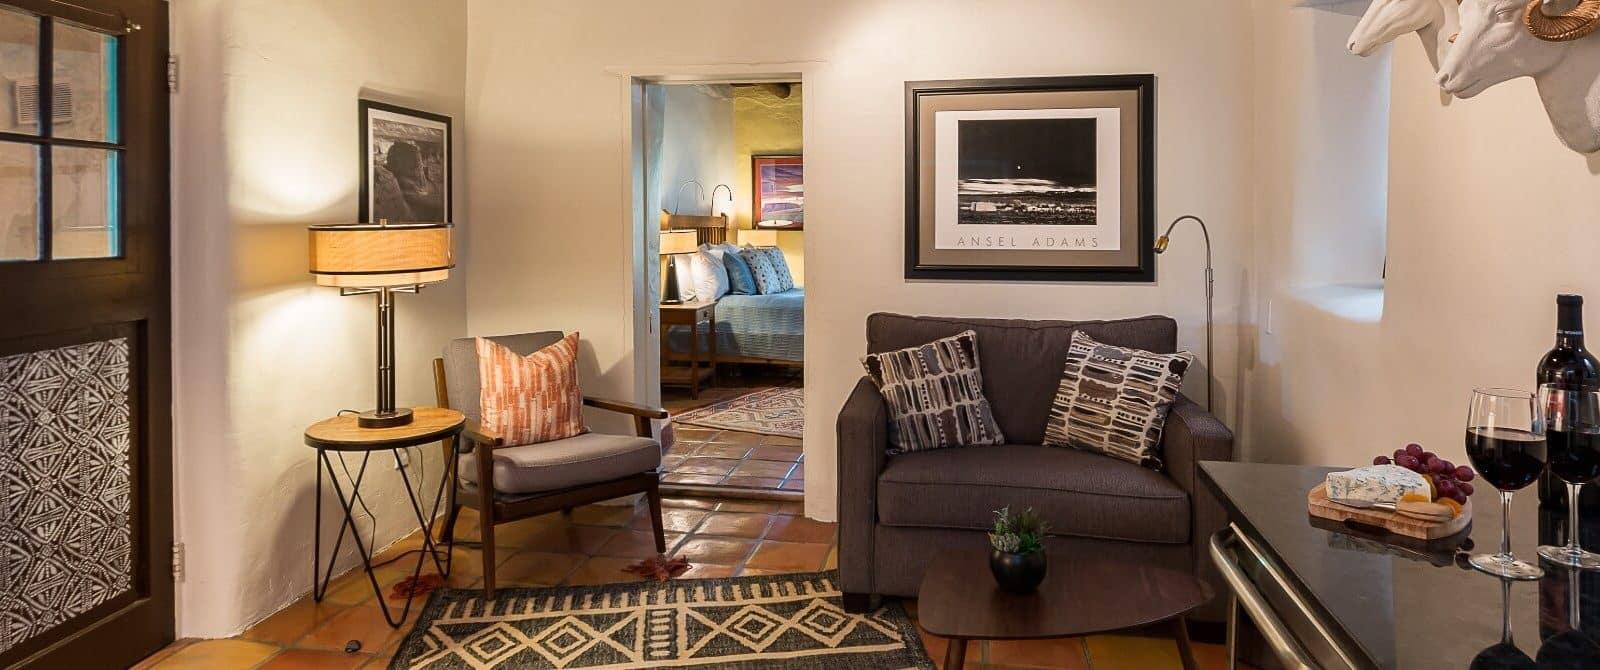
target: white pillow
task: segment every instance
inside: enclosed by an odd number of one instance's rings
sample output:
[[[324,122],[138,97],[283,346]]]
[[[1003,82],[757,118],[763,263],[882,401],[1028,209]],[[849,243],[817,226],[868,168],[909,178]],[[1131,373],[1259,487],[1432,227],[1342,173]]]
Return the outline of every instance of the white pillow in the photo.
[[[692,254],[695,279],[695,293],[700,299],[706,301],[719,299],[730,291],[731,285],[727,271],[721,259],[713,256],[708,250]]]
[[[692,254],[676,254],[671,256],[674,260],[675,268],[678,279],[679,293],[681,299],[686,302],[695,300],[698,293],[696,289],[697,283],[697,276],[695,270],[695,257],[701,255],[697,252]],[[663,300],[667,297],[665,293],[665,286],[663,286]]]

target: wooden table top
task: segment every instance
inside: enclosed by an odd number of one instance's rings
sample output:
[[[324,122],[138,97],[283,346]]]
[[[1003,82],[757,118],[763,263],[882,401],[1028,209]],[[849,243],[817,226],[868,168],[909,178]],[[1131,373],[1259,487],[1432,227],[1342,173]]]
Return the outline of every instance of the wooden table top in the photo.
[[[1049,639],[1121,630],[1164,621],[1191,611],[1210,599],[1210,590],[1192,574],[1131,563],[1081,559],[1050,554],[1046,578],[1036,593],[1021,596],[999,590],[990,571],[987,552],[953,549],[935,561],[922,580],[917,607],[920,625],[930,633],[947,638],[1005,640]]]
[[[413,422],[406,425],[387,428],[361,428],[356,414],[345,414],[320,421],[307,428],[304,438],[307,445],[324,449],[346,451],[367,451],[393,449],[433,442],[458,433],[465,424],[465,416],[457,410],[434,407],[417,407],[413,410]]]

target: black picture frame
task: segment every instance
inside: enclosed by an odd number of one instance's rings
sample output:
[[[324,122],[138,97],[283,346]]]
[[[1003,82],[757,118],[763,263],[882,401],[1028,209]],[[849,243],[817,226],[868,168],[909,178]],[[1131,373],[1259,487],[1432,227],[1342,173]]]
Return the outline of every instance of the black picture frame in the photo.
[[[905,83],[906,164],[905,203],[905,278],[916,280],[959,280],[984,281],[1138,283],[1151,283],[1156,281],[1154,243],[1155,238],[1156,112],[1156,77],[1152,74],[1108,75],[913,81]],[[1137,94],[1137,109],[1136,188],[1137,263],[1112,267],[983,265],[979,264],[936,264],[921,259],[923,138],[928,130],[921,127],[922,102],[936,96],[1053,92],[1094,92],[1099,91],[1130,91]]]
[[[369,99],[360,99],[358,103],[359,151],[359,191],[358,222],[373,223],[373,178],[371,143],[371,122],[375,111],[443,125],[444,145],[442,150],[444,199],[441,222],[452,223],[454,202],[453,191],[454,174],[453,157],[454,144],[452,120],[449,116],[400,106]],[[390,221],[394,223],[411,222],[437,222],[430,219],[415,219],[411,221]]]

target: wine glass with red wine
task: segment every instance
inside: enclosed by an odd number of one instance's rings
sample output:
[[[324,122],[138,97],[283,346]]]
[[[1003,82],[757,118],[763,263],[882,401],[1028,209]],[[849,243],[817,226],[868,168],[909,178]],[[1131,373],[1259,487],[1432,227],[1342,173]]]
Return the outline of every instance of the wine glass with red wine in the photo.
[[[1474,390],[1469,411],[1465,443],[1469,459],[1483,479],[1500,491],[1502,504],[1502,536],[1499,553],[1491,554],[1473,554],[1468,562],[1478,570],[1509,579],[1536,580],[1543,576],[1543,569],[1515,558],[1510,547],[1510,511],[1513,492],[1526,487],[1537,480],[1545,468],[1547,451],[1542,408],[1530,392],[1512,389],[1489,388]]]
[[[1540,546],[1538,552],[1541,557],[1561,565],[1589,570],[1600,569],[1600,555],[1585,551],[1579,545],[1578,493],[1581,486],[1600,477],[1600,392],[1592,390],[1569,390],[1550,384],[1540,385],[1538,402],[1544,413],[1549,473],[1566,483],[1568,498],[1568,530],[1566,546]]]

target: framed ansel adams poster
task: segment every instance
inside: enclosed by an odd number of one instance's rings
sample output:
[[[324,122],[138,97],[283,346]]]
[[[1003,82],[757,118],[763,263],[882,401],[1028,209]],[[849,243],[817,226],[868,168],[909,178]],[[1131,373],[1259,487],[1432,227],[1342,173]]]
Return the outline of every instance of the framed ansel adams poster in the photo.
[[[1154,171],[1155,78],[1153,74],[907,82],[907,88],[906,278],[1042,281],[1154,282]]]
[[[359,215],[360,222],[375,223],[385,220],[392,222],[452,222],[452,139],[450,117],[396,106],[369,100],[359,100],[361,173]]]

